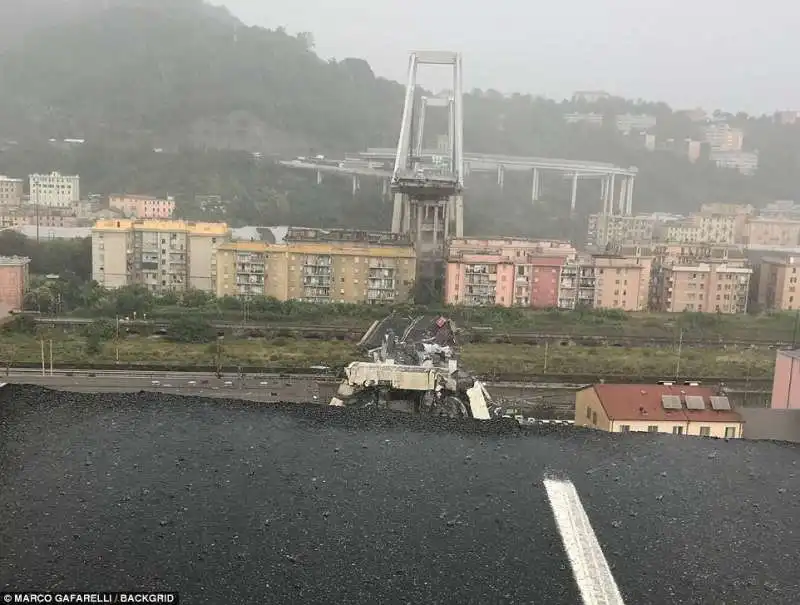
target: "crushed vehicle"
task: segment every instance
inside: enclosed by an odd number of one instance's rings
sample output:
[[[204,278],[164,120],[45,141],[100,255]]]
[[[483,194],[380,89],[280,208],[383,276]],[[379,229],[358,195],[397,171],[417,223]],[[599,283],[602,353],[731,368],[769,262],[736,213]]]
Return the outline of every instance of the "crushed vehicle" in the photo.
[[[345,368],[345,377],[329,405],[381,408],[423,415],[454,417],[464,417],[487,420],[504,416],[503,412],[492,400],[483,383],[459,367],[455,325],[446,317],[428,317],[402,318],[392,315],[373,325],[361,341],[361,346],[368,354],[370,361],[354,361]]]

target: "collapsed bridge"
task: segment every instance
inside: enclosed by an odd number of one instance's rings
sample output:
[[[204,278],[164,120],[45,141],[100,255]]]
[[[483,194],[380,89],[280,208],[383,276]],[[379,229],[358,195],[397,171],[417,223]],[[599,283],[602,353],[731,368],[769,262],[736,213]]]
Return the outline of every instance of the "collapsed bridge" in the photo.
[[[485,420],[504,416],[502,409],[494,403],[483,383],[459,367],[456,327],[452,321],[442,316],[422,316],[407,318],[391,315],[372,326],[359,344],[371,361],[354,361],[345,368],[345,378],[329,404],[334,406],[373,407],[429,416],[466,417]]]

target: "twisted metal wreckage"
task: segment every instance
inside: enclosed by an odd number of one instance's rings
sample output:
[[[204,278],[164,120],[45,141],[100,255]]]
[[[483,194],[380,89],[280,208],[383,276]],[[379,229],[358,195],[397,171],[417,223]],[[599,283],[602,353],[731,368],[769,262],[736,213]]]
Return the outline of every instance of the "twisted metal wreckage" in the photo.
[[[370,327],[359,345],[366,350],[373,361],[354,361],[345,368],[345,378],[329,404],[335,406],[371,407],[401,411],[414,414],[453,417],[468,417],[485,420],[504,416],[502,409],[494,403],[482,382],[459,368],[455,324],[445,317],[419,317],[407,319],[390,316]]]

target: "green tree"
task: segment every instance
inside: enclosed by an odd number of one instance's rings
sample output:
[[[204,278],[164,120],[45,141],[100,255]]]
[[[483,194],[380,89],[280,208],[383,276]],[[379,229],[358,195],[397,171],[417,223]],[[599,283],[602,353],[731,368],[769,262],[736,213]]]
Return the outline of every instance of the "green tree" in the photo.
[[[210,342],[217,336],[209,322],[188,316],[183,315],[177,318],[170,323],[167,329],[167,338],[175,342],[192,343],[205,343]]]

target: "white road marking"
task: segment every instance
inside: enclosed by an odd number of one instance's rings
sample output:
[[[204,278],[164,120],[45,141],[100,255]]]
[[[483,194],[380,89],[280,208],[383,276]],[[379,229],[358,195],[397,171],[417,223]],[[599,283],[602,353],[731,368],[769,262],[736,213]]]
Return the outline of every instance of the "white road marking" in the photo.
[[[544,484],[553,513],[578,586],[584,605],[624,605],[622,597],[575,487],[569,480],[545,479]]]

